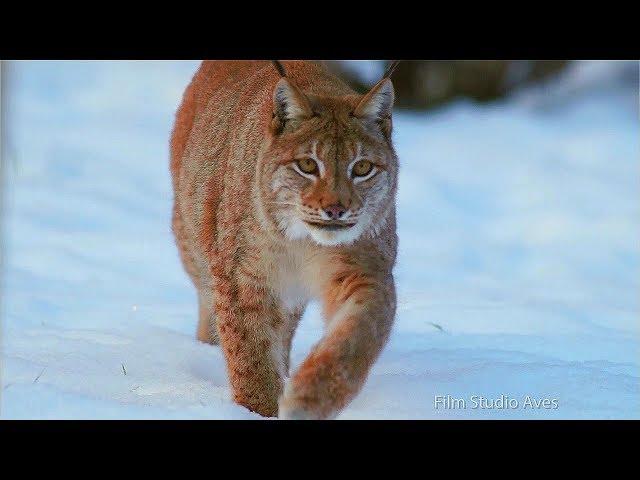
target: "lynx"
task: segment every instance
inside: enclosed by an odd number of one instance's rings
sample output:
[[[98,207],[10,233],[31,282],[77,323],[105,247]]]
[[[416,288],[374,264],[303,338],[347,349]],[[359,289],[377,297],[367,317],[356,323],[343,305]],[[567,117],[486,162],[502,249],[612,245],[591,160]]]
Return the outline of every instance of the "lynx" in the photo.
[[[234,401],[263,416],[293,419],[333,419],[358,393],[390,334],[397,306],[392,272],[397,250],[395,207],[398,161],[391,140],[394,91],[388,74],[365,95],[358,95],[319,64],[299,61],[204,61],[188,86],[176,115],[171,141],[171,169],[174,192],[173,231],[183,264],[197,290],[199,301],[198,340],[222,346]],[[309,300],[319,300],[325,322],[324,335],[290,378],[289,359],[293,335]]]

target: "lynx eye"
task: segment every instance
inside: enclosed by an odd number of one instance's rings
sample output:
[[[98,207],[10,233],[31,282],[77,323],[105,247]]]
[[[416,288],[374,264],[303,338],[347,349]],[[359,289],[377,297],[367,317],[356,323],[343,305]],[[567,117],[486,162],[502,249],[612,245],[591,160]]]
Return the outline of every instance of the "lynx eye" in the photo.
[[[360,160],[354,164],[352,168],[352,175],[355,177],[362,177],[366,176],[371,172],[373,168],[373,164],[369,161],[365,160]]]
[[[296,162],[297,167],[304,173],[309,174],[316,174],[318,171],[318,167],[317,162],[310,158],[303,158]]]

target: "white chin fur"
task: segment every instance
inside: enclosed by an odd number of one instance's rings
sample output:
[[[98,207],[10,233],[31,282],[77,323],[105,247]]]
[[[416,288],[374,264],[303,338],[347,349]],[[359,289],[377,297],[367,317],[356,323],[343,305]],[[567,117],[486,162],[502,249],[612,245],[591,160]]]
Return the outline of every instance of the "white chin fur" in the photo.
[[[293,218],[286,221],[286,225],[284,231],[285,237],[291,240],[295,240],[300,239],[307,237],[309,233],[304,222],[297,218]]]
[[[326,246],[334,246],[342,244],[348,244],[352,243],[359,238],[362,233],[361,222],[352,227],[344,230],[330,231],[320,229],[305,225],[310,236],[318,244]]]
[[[361,221],[352,227],[344,230],[330,231],[312,227],[296,217],[280,218],[280,223],[283,227],[285,237],[291,240],[297,240],[309,237],[318,244],[325,246],[335,246],[343,244],[350,244],[357,240],[363,233],[363,225],[365,222]]]

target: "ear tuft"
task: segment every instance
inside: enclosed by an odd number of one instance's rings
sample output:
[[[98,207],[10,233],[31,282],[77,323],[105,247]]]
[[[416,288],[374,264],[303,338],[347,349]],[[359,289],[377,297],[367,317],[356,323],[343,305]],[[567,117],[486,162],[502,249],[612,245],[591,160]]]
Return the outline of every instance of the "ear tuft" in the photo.
[[[361,100],[353,113],[357,118],[365,118],[379,120],[387,119],[391,117],[394,100],[394,91],[391,79],[384,78],[374,86]]]
[[[296,85],[287,78],[281,78],[276,85],[273,95],[274,114],[283,126],[287,121],[303,120],[311,117],[313,113],[308,100],[304,94],[299,89]]]

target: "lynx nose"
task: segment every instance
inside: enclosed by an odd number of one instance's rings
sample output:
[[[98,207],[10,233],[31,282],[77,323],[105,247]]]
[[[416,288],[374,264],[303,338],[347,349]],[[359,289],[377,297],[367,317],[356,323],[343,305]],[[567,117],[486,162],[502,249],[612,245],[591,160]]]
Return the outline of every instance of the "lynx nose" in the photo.
[[[339,203],[338,204],[334,204],[324,208],[325,212],[331,220],[335,220],[339,219],[343,216],[347,209]]]

